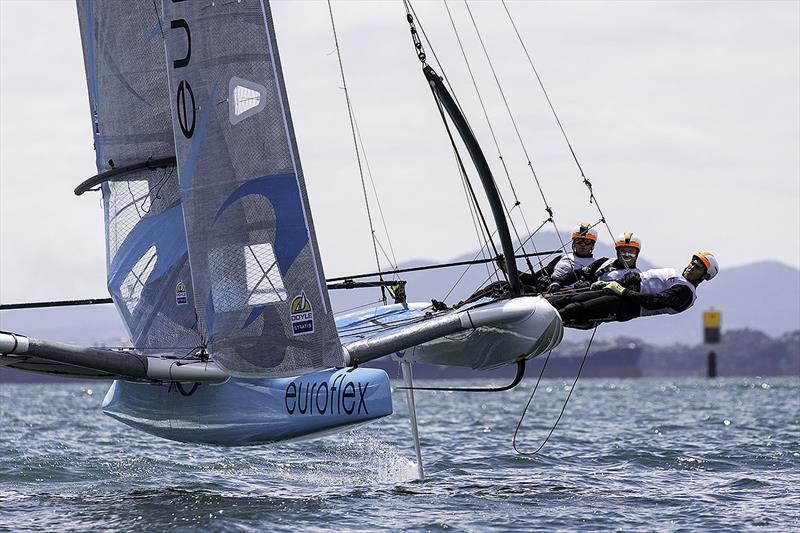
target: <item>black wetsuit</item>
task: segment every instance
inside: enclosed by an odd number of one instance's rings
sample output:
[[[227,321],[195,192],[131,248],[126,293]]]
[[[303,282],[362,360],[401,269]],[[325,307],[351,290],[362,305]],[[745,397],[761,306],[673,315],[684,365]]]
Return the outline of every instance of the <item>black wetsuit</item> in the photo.
[[[621,296],[603,291],[590,291],[582,293],[548,296],[548,301],[556,308],[566,326],[579,327],[590,327],[601,322],[615,321],[624,322],[640,316],[642,308],[652,310],[669,308],[679,313],[691,306],[694,296],[692,290],[684,285],[677,284],[661,292],[653,294],[646,294],[629,289]]]
[[[601,267],[607,263],[610,259],[604,257],[593,262],[589,265],[582,268],[573,270],[560,277],[554,277],[551,281],[565,287],[581,281],[585,282],[587,285],[596,282],[601,275],[607,272],[615,271],[630,270],[627,266],[618,259],[616,259],[606,268],[601,271]],[[638,290],[640,285],[637,277],[630,277],[626,276],[618,282],[627,288],[634,290]]]

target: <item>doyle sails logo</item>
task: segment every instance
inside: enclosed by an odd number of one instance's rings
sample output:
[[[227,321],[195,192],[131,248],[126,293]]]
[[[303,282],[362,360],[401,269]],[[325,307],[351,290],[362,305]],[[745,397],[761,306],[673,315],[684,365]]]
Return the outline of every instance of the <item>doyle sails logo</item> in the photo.
[[[290,415],[352,415],[369,414],[366,402],[366,395],[369,383],[345,381],[345,375],[337,375],[330,384],[326,381],[314,382],[290,382],[287,386],[285,392],[285,404],[286,412]]]
[[[176,295],[176,305],[186,305],[188,302],[187,290],[185,285],[183,281],[179,281],[176,285],[175,293]]]
[[[310,302],[306,297],[305,293],[301,291],[301,294],[294,297],[291,303],[290,312],[290,317],[292,325],[293,335],[302,335],[314,332],[314,325],[313,310]]]

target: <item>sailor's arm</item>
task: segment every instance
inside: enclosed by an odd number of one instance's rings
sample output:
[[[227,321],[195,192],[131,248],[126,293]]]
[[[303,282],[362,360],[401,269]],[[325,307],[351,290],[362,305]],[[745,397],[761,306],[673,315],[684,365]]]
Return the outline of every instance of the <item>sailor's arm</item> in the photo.
[[[581,270],[581,278],[586,281],[593,282],[597,281],[597,273],[598,269],[606,263],[610,259],[603,257],[598,259],[585,267]]]
[[[645,309],[652,310],[670,308],[680,312],[690,307],[693,299],[693,294],[690,288],[684,285],[675,285],[661,292],[653,294],[647,294],[627,289],[620,295],[628,301],[635,302]]]

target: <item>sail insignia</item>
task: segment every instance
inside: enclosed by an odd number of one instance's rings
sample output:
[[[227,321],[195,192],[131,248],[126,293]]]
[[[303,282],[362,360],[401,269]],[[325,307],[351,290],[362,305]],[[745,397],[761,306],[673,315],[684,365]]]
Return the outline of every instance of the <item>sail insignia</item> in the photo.
[[[263,85],[236,77],[232,77],[229,83],[228,95],[230,123],[233,125],[237,124],[243,120],[263,110],[266,106],[265,96],[268,92]]]

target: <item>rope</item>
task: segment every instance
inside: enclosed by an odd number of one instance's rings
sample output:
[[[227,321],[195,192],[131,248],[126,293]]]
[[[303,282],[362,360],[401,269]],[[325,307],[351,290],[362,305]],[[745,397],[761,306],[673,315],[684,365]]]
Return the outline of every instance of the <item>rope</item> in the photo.
[[[392,267],[396,269],[398,264],[395,253],[382,207],[379,194],[378,194],[369,162],[356,118],[354,107],[352,113],[353,122],[360,146],[361,146],[361,151],[364,155],[364,163],[372,186],[372,190],[375,197],[379,213],[384,230],[391,255],[391,260],[387,255],[385,250],[381,247],[382,252]],[[377,243],[380,247],[380,242]]]
[[[489,231],[488,225],[478,202],[477,197],[468,176],[454,138],[451,131],[441,104],[432,87],[431,91],[435,101],[452,147],[460,169],[462,177],[468,187],[470,196],[475,207],[492,248],[495,256],[500,255],[492,238],[492,232]]]
[[[479,254],[483,259],[487,259],[485,251],[487,248],[487,239],[482,227],[478,223],[476,210],[474,205],[469,199],[467,181],[462,174],[462,186],[466,197],[470,215],[479,245],[479,251],[472,260],[476,260]],[[469,265],[461,276],[456,281],[442,301],[446,301],[447,298],[452,292],[472,265]],[[492,272],[490,265],[485,263],[487,274],[489,278],[497,274]]]
[[[362,188],[370,231],[376,263],[379,271],[381,270],[380,262],[376,242],[376,237],[371,215],[368,197],[357,139],[352,107],[347,88],[336,28],[330,0],[327,1],[328,5],[330,17],[342,82],[346,100],[348,112],[359,171]],[[385,286],[380,287],[382,299],[385,305],[387,301]]]
[[[479,29],[469,6],[465,0],[464,1],[465,5],[487,61],[507,112],[531,173],[541,197],[549,220],[553,225],[554,230],[563,250],[567,252],[565,243],[562,237],[558,226],[555,221],[555,217],[552,209],[544,193],[543,188],[536,172],[533,166],[531,157],[523,140],[513,113],[506,97],[498,76],[492,62]],[[570,263],[570,268],[574,271],[574,265]],[[544,267],[539,259],[540,268]]]
[[[445,83],[449,88],[452,97],[463,114],[463,109],[458,99],[451,83],[450,83],[443,65],[436,54],[435,49],[431,41],[425,32],[422,24],[409,0],[403,0],[407,15],[407,19],[412,28],[415,25],[419,26],[420,33],[424,38],[437,64],[438,70]],[[425,58],[425,53],[420,44],[420,49],[422,53],[422,58]],[[423,66],[426,64],[425,60],[421,59]],[[412,35],[417,35],[415,31],[412,31]]]
[[[597,328],[595,325],[580,366],[572,386],[565,400],[559,415],[552,427],[543,441],[535,451],[531,452],[524,452],[519,449],[516,442],[518,433],[530,405],[538,388],[551,354],[552,350],[548,353],[541,371],[530,397],[523,411],[516,428],[512,440],[512,446],[516,453],[527,456],[533,456],[539,453],[543,448],[551,437],[563,415],[580,376],[590,350]]]
[[[515,200],[514,207],[519,207],[521,203],[514,186],[493,127],[472,70],[470,63],[463,47],[461,39],[446,0],[443,0],[460,49],[468,70],[490,132],[506,177]],[[480,33],[468,5],[464,2],[466,7],[490,68],[495,76],[495,80],[505,103],[505,97],[494,70],[493,65],[485,47]],[[518,242],[522,241],[507,206],[504,201],[504,207],[508,216]],[[530,230],[527,221],[521,208],[519,212],[528,235],[530,235]],[[533,266],[528,259],[527,264],[530,270],[533,271]]]
[[[534,64],[526,46],[521,36],[506,4],[505,0],[501,0],[510,22],[539,84],[551,110],[564,139],[579,171],[584,184],[590,192],[589,202],[594,204],[613,242],[615,238],[613,233],[593,192],[592,185],[586,176],[567,135],[562,123],[546,90],[542,80]]]
[[[488,249],[488,242],[491,238],[487,239],[487,235],[491,235],[487,226],[470,181],[450,130],[440,103],[432,89],[433,96],[450,139],[457,165],[462,181],[467,202],[473,222],[473,226],[477,226],[476,233],[481,251],[476,256],[482,254],[484,249]],[[443,65],[439,60],[431,41],[425,32],[422,24],[409,0],[403,0],[407,19],[418,57],[424,66],[427,64],[427,56],[419,35],[421,34],[430,49],[432,55],[436,62],[444,82],[450,89],[451,95],[457,106],[461,110],[461,105],[450,83]],[[482,220],[483,226],[477,224],[475,220],[476,214]],[[463,274],[449,291],[448,296],[463,277]],[[492,240],[491,244],[497,256],[496,248]],[[487,273],[492,277],[487,264]],[[416,26],[419,26],[420,33],[417,32]]]

